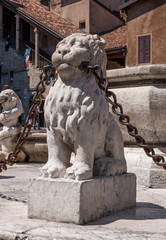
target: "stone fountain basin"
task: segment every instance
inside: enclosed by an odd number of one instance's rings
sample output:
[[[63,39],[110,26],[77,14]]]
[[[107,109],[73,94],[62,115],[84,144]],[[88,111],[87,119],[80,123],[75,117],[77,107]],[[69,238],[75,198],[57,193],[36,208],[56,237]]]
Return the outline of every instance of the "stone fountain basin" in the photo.
[[[46,133],[45,129],[43,129],[39,132],[31,132],[27,139],[27,141],[23,146],[23,150],[27,155],[27,161],[30,162],[40,162],[44,163],[47,162],[48,156],[48,149],[46,139]]]

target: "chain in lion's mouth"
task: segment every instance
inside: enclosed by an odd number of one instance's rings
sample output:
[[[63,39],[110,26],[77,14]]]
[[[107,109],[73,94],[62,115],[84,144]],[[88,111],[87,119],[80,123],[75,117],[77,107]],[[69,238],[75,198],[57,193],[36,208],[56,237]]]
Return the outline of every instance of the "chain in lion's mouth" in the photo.
[[[88,61],[82,61],[79,65],[75,65],[64,61],[65,62],[62,62],[58,64],[56,65],[58,66],[54,65],[55,69],[59,70],[58,69],[59,67],[63,65],[66,65],[74,67],[79,69],[80,70],[90,69],[95,68],[95,69],[99,67],[98,65],[90,66],[90,62]]]
[[[71,66],[77,68],[79,68],[82,63],[80,65],[76,65],[65,62],[63,62],[57,66],[56,67],[57,70],[60,66],[65,65]]]

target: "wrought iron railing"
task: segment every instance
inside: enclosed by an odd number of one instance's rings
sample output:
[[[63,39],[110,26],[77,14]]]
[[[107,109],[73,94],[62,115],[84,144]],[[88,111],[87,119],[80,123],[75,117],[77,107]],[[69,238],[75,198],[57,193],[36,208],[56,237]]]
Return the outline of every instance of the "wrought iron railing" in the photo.
[[[29,59],[32,64],[36,65],[35,60],[35,45],[33,43],[29,42],[20,41],[19,44],[19,48],[18,53],[23,56],[25,52],[25,49],[29,48],[30,49],[31,49],[30,55],[30,59]],[[37,58],[37,67],[40,68],[41,68],[46,65],[51,64],[51,57],[46,53],[40,49],[39,48],[39,52]],[[10,40],[10,47],[14,48],[15,49],[16,49],[15,42],[15,40]],[[6,40],[4,39],[3,39],[4,41]]]

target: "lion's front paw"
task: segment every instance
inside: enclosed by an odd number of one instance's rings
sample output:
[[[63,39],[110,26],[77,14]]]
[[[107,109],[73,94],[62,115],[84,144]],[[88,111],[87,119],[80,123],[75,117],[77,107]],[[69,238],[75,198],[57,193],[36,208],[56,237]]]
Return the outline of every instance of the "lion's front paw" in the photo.
[[[66,167],[63,164],[59,163],[54,163],[53,165],[52,161],[50,164],[48,161],[48,163],[44,165],[41,169],[41,174],[42,172],[43,177],[58,178],[64,177],[66,171]]]
[[[92,169],[86,164],[81,164],[83,163],[78,164],[78,163],[76,164],[75,164],[72,166],[68,168],[67,167],[66,173],[64,177],[66,178],[80,180],[86,180],[90,178],[92,178]]]
[[[3,151],[0,151],[0,162],[4,162],[6,157],[8,156],[8,153]]]

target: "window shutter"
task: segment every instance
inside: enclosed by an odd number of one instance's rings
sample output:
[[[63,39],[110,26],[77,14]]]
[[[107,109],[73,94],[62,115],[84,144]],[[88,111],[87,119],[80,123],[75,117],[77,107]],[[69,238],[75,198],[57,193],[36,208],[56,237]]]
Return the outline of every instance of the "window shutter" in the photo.
[[[144,42],[145,47],[144,52],[144,61],[145,63],[149,63],[150,61],[150,35],[148,36],[146,36],[144,40],[145,44]]]
[[[143,37],[139,37],[138,40],[138,63],[143,63],[144,61],[143,62],[144,58],[144,38]]]
[[[150,35],[146,35],[148,36],[144,36],[138,37],[138,61],[139,65],[141,63],[150,63]]]

